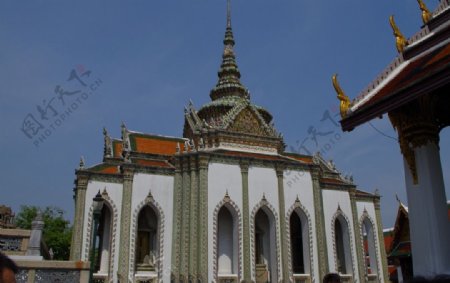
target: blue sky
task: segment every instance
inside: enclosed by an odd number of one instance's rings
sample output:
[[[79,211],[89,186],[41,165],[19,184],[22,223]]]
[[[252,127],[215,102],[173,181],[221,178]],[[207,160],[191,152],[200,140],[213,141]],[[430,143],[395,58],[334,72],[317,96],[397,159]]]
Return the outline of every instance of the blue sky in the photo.
[[[191,98],[197,108],[209,100],[209,91],[215,85],[223,47],[222,42],[225,29],[226,0],[218,0],[86,1],[4,1],[0,3],[0,115],[3,125],[0,142],[3,152],[0,167],[1,203],[11,206],[16,212],[22,204],[46,206],[55,205],[67,210],[69,220],[73,217],[73,182],[80,157],[84,155],[87,166],[101,162],[103,150],[102,127],[106,126],[112,136],[119,137],[122,120],[130,130],[181,137],[183,124],[183,108]],[[393,226],[397,207],[395,193],[406,203],[402,160],[397,142],[386,136],[397,137],[386,116],[349,133],[342,133],[330,120],[320,121],[325,112],[335,113],[338,103],[331,82],[331,75],[337,71],[343,89],[353,99],[396,55],[394,40],[388,21],[388,16],[395,13],[397,25],[408,38],[422,26],[417,1],[355,1],[252,0],[236,1],[232,3],[232,19],[236,45],[235,49],[243,83],[250,91],[253,102],[266,108],[272,113],[277,129],[283,133],[289,149],[297,149],[306,138],[305,148],[311,152],[322,150],[326,159],[333,159],[339,169],[347,174],[351,173],[361,189],[371,192],[378,188],[382,196],[382,214],[385,227]],[[65,107],[54,92],[57,85],[67,92],[83,89],[77,80],[67,81],[73,69],[82,71],[91,70],[90,76],[80,78],[85,82],[102,81],[88,98],[77,103],[78,107],[37,146],[20,130],[25,119],[29,113],[39,122],[40,117],[37,107],[53,99],[54,110],[60,114],[75,101],[73,96],[65,95]],[[450,183],[450,130],[443,130],[441,137],[441,154],[447,188]],[[321,133],[317,146],[310,140],[309,128]],[[433,10],[438,2],[427,0],[428,7]]]

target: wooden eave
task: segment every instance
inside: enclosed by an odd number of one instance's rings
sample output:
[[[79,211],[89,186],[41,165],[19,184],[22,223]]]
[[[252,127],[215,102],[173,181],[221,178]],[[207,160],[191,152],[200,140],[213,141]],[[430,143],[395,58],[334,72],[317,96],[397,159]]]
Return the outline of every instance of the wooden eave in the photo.
[[[351,131],[356,127],[375,118],[380,117],[384,114],[394,110],[424,95],[426,95],[441,89],[450,87],[450,55],[448,51],[450,47],[450,7],[446,10],[432,18],[422,29],[417,36],[409,41],[410,45],[405,48],[404,52],[400,54],[397,58],[402,64],[409,63],[400,73],[393,77],[383,79],[372,86],[374,88],[388,79],[387,83],[374,94],[363,104],[340,121],[343,131]],[[433,56],[439,56],[441,51],[447,51],[446,56],[435,61]]]
[[[343,131],[351,131],[356,127],[377,117],[381,117],[384,114],[394,110],[420,97],[434,92],[441,89],[450,87],[450,41],[443,46],[432,52],[416,59],[399,74],[389,82],[386,86],[381,89],[366,103],[345,118],[340,121]],[[425,67],[420,76],[414,80],[409,81],[407,76],[412,75],[421,67],[420,63],[426,64],[433,60],[432,55],[438,55],[440,50],[447,53],[441,62],[433,62],[440,65],[433,69]]]

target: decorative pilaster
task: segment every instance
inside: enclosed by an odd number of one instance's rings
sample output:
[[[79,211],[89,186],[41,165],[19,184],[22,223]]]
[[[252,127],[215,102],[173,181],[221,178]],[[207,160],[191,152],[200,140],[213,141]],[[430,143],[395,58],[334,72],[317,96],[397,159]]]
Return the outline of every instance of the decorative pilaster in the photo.
[[[359,224],[358,214],[356,202],[356,189],[352,187],[349,191],[351,207],[352,211],[353,229],[354,233],[353,233],[355,240],[355,249],[357,257],[357,262],[358,270],[359,274],[354,274],[354,282],[359,282],[356,280],[356,276],[359,276],[360,282],[364,282],[366,277],[365,270],[365,262],[364,246],[362,242],[361,233],[361,228]]]
[[[327,245],[325,237],[325,226],[323,206],[322,189],[321,191],[319,180],[319,172],[314,169],[311,173],[313,188],[313,194],[315,211],[316,237],[318,253],[318,267],[319,278],[316,278],[315,282],[320,282],[325,275],[329,272],[328,259]],[[315,264],[312,260],[311,265]]]
[[[189,241],[190,245],[189,250],[189,275],[192,280],[192,282],[196,282],[196,279],[198,271],[198,263],[197,259],[198,255],[197,251],[198,249],[198,244],[197,240],[199,231],[198,220],[199,215],[198,212],[199,202],[198,195],[199,191],[198,180],[198,170],[196,157],[192,156],[190,160],[190,180],[191,184],[190,205],[190,228]]]
[[[180,277],[180,268],[181,246],[181,234],[182,220],[181,222],[182,214],[182,206],[183,202],[182,189],[182,169],[180,159],[176,157],[175,162],[174,192],[173,208],[174,212],[173,228],[172,247],[172,275],[174,279],[178,280]]]
[[[250,217],[249,204],[248,177],[249,165],[249,161],[241,161],[240,165],[241,171],[242,183],[243,205],[243,251],[244,249],[243,258],[243,282],[247,283],[251,283],[251,258],[250,239],[253,235],[250,235],[250,222],[249,215]]]
[[[198,230],[198,244],[197,248],[198,254],[197,258],[198,262],[198,280],[201,280],[201,282],[208,282],[208,176],[209,156],[205,155],[199,155],[198,165],[199,171],[198,175],[199,191],[199,203]]]
[[[118,277],[124,280],[129,280],[130,276],[129,264],[130,262],[130,238],[131,216],[132,190],[134,174],[134,169],[124,166],[122,168],[123,182],[122,199],[121,214],[120,237],[120,241],[119,260]]]
[[[189,249],[190,215],[190,193],[191,189],[190,178],[190,169],[189,158],[184,158],[182,161],[182,196],[183,200],[182,207],[182,213],[181,217],[182,219],[181,224],[182,222],[181,240],[180,242],[181,246],[180,261],[180,276],[179,280],[184,282],[188,282],[189,278]]]
[[[84,212],[85,207],[86,191],[89,177],[81,172],[77,172],[77,178],[75,182],[76,185],[75,190],[75,215],[73,227],[72,240],[71,245],[70,260],[75,261],[81,260],[82,243],[83,229],[83,225],[85,217]]]
[[[387,258],[384,242],[383,226],[381,216],[380,203],[380,199],[379,197],[374,200],[374,204],[376,217],[377,227],[378,239],[379,241],[378,246],[380,250],[379,254],[381,258],[383,277],[384,282],[389,282]]]
[[[280,221],[281,243],[282,277],[281,280],[283,282],[290,282],[289,273],[289,269],[288,248],[289,250],[288,244],[289,242],[287,238],[291,236],[286,234],[286,224],[285,211],[286,213],[285,205],[284,186],[283,182],[284,170],[284,166],[279,165],[275,168],[276,172],[278,184],[278,197],[279,201]]]

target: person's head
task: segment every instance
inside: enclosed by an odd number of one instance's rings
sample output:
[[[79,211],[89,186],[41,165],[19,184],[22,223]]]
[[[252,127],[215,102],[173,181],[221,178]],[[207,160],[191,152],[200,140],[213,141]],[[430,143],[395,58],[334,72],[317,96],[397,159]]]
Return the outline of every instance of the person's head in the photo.
[[[323,279],[323,283],[341,283],[341,279],[339,274],[335,273],[330,273],[326,275],[325,275]]]
[[[8,257],[2,253],[0,251],[0,283],[16,283],[15,276],[16,273],[18,272],[18,268],[16,264]]]

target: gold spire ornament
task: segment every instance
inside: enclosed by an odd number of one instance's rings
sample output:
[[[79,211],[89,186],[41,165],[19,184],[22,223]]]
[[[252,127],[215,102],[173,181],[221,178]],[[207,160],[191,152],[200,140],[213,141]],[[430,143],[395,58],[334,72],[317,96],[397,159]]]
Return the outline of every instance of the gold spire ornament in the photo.
[[[396,37],[396,47],[399,53],[402,53],[405,47],[408,45],[407,40],[400,31],[396,24],[394,20],[394,16],[392,14],[389,19],[391,27],[392,27],[394,36]]]
[[[337,79],[337,74],[335,74],[332,76],[332,80],[333,86],[337,94],[337,97],[340,101],[340,114],[342,119],[344,119],[347,115],[349,109],[351,105],[351,102],[348,96],[346,95],[345,94],[341,88]]]
[[[422,11],[422,20],[425,25],[427,24],[430,19],[431,19],[432,15],[423,1],[424,0],[417,0],[418,3],[421,11]]]

